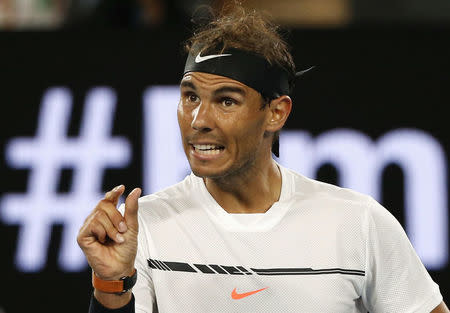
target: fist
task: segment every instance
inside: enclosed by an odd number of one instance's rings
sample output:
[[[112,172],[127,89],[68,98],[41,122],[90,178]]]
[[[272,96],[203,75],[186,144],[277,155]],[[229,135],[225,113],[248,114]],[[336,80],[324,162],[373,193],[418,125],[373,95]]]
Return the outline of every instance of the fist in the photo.
[[[98,277],[105,280],[117,280],[124,276],[130,275],[134,268],[134,262],[137,250],[138,220],[137,216],[138,210],[138,199],[141,193],[141,188],[136,188],[126,197],[124,217],[117,209],[118,199],[124,192],[125,187],[121,184],[105,194],[105,197],[100,201],[92,212],[85,221],[78,234],[77,241],[80,247],[83,251],[89,264]]]

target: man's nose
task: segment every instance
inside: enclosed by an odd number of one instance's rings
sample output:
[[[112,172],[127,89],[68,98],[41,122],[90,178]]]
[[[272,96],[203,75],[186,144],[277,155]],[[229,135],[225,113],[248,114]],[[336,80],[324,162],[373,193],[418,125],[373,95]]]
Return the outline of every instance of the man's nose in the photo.
[[[203,101],[192,111],[193,117],[191,127],[195,129],[195,130],[207,132],[212,130],[214,127],[214,121],[211,102]]]

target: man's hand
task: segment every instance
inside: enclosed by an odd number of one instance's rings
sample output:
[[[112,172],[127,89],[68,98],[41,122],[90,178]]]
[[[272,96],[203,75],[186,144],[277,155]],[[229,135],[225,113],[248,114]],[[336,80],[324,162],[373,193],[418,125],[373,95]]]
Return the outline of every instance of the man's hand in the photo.
[[[135,259],[137,250],[138,220],[137,216],[138,208],[138,199],[141,193],[141,189],[135,188],[127,197],[125,203],[125,210],[123,218],[116,207],[120,196],[123,194],[125,187],[121,185],[106,193],[105,197],[99,202],[93,211],[86,219],[78,234],[77,241],[84,253],[89,264],[98,277],[104,280],[117,280],[124,276],[128,276],[133,272]]]

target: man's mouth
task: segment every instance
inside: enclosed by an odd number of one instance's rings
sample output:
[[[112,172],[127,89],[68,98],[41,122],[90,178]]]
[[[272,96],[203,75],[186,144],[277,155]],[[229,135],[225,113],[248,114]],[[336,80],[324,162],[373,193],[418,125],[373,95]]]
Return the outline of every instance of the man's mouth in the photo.
[[[218,154],[225,149],[224,148],[224,147],[219,145],[209,144],[193,144],[192,146],[197,153],[207,155],[213,155]]]

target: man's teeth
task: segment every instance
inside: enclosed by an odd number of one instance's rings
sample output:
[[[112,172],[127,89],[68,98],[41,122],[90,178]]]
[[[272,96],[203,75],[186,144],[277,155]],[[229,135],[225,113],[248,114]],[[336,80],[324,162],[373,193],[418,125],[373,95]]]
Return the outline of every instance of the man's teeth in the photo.
[[[222,147],[215,145],[208,144],[206,145],[193,145],[194,149],[198,152],[202,154],[212,155],[213,154],[219,154],[222,149]]]

